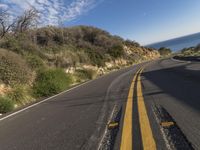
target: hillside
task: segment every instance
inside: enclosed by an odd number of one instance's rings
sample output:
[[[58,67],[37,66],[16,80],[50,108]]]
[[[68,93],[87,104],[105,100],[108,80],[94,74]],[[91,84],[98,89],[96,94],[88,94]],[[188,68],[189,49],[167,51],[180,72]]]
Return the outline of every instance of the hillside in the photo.
[[[16,34],[10,33],[0,40],[0,56],[1,60],[0,65],[0,94],[3,100],[0,101],[4,102],[2,105],[7,105],[11,108],[2,112],[1,109],[1,103],[0,104],[0,110],[2,113],[13,109],[13,102],[16,107],[26,104],[35,99],[52,95],[62,91],[72,85],[78,83],[91,79],[93,79],[110,71],[134,64],[146,60],[153,59],[159,57],[158,52],[153,49],[140,46],[139,44],[133,41],[125,40],[117,36],[114,36],[103,30],[93,27],[83,26],[79,26],[67,28],[63,28],[49,27],[28,30],[24,32]]]

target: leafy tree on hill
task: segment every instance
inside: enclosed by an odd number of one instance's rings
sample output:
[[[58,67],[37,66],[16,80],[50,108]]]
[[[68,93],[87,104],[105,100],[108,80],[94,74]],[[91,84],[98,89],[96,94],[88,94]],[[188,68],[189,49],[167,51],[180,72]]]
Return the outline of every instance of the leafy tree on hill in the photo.
[[[123,56],[124,52],[123,50],[123,46],[121,45],[116,45],[114,46],[110,49],[108,50],[108,54],[113,57],[116,58]]]
[[[164,56],[168,55],[172,53],[171,49],[163,47],[162,47],[158,50],[160,54],[160,55]]]
[[[200,51],[200,44],[198,44],[195,48],[194,50],[197,52],[198,51]]]

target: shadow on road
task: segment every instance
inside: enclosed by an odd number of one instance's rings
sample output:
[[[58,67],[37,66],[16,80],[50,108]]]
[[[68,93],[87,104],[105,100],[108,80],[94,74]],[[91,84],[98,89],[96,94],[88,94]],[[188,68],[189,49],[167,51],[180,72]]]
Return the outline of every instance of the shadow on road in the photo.
[[[147,80],[156,85],[160,90],[169,95],[176,98],[178,100],[190,106],[198,111],[200,110],[200,70],[191,70],[187,70],[187,66],[192,64],[189,64],[185,65],[174,67],[158,70],[149,71],[145,72],[142,74],[145,78]]]

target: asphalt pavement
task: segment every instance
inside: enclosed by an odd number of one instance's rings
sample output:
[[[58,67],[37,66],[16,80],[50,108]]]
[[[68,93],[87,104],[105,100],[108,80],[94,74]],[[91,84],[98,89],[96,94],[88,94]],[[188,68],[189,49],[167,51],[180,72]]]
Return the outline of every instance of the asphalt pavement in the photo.
[[[137,75],[137,71],[144,66],[144,71],[140,73],[143,99],[145,104],[144,110],[146,110],[152,133],[156,145],[156,149],[170,149],[170,143],[166,137],[158,120],[156,120],[156,115],[154,109],[157,106],[164,108],[170,115],[191,147],[195,149],[200,149],[200,72],[200,62],[181,62],[170,59],[163,59],[137,65],[114,72],[84,84],[50,99],[4,119],[0,118],[0,150],[67,150],[86,149],[90,150],[101,149],[105,149],[103,145],[110,138],[105,138],[110,131],[107,129],[109,121],[113,120],[114,114],[121,114],[118,118],[118,124],[117,129],[110,140],[112,144],[108,149],[122,149],[121,144],[123,133],[124,118],[127,107],[126,105],[129,93],[131,92],[130,87],[133,81],[133,77]],[[133,101],[131,125],[132,126],[131,135],[132,149],[140,150],[144,148],[143,135],[140,118],[140,107],[138,111],[138,100],[135,95],[137,91],[133,91]],[[137,89],[137,85],[133,86]]]

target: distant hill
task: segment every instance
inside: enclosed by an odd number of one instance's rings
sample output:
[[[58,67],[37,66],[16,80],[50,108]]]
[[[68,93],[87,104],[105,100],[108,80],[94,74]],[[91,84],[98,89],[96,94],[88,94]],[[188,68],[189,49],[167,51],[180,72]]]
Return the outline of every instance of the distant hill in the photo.
[[[162,47],[170,48],[171,50],[176,51],[181,50],[185,48],[193,47],[199,44],[200,44],[200,33],[198,33],[190,35],[177,38],[161,42],[150,44],[146,46],[158,49]]]

